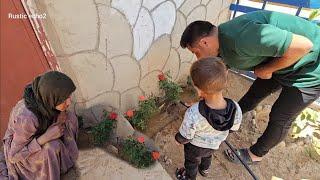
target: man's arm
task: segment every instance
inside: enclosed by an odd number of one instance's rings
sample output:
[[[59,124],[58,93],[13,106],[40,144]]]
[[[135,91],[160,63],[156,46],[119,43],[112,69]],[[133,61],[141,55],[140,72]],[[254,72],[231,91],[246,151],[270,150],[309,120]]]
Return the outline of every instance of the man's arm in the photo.
[[[257,76],[258,77],[262,79],[269,79],[272,77],[272,73],[277,71],[288,67],[294,64],[305,55],[309,53],[313,47],[313,43],[307,38],[303,36],[295,34],[293,34],[292,40],[288,48],[285,52],[282,57],[278,57],[273,59],[268,63],[261,66],[257,66],[254,71],[254,72]]]

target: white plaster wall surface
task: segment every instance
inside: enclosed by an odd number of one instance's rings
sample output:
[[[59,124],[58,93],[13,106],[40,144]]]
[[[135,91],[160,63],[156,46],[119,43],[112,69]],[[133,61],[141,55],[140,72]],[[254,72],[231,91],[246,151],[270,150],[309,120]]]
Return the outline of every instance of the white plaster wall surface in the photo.
[[[125,17],[121,13],[115,9],[110,8],[106,8],[106,6],[99,6],[98,8],[100,20],[100,23],[99,51],[109,58],[113,58],[113,57],[126,54],[127,55],[132,55],[133,41],[131,30],[131,26]],[[114,29],[118,29],[117,30],[118,37],[114,35]]]
[[[37,1],[33,0],[36,7],[47,13],[46,26],[52,33],[47,36],[52,44],[62,69],[73,78],[78,87],[74,105],[76,112],[88,119],[87,122],[95,122],[99,120],[103,109],[117,109],[123,112],[137,106],[139,95],[159,94],[157,75],[162,71],[170,71],[173,78],[178,82],[185,83],[192,63],[195,59],[194,55],[180,47],[180,37],[187,24],[195,20],[208,20],[216,24],[228,20],[230,14],[227,9],[232,0],[111,0],[49,0]]]
[[[168,1],[165,2],[158,7],[152,12],[152,17],[154,21],[155,35],[154,39],[156,39],[160,37],[161,35],[166,34],[170,34],[172,30],[173,26],[175,22],[176,13],[175,10],[175,6],[172,2]]]
[[[52,24],[55,28],[56,32],[60,38],[60,43],[64,51],[64,53],[69,54],[79,51],[91,49],[94,49],[96,42],[98,33],[97,32],[97,12],[95,6],[92,2],[93,1],[85,0],[80,1],[76,0],[66,0],[68,1],[60,0],[46,0],[42,2],[44,2],[47,7],[47,15],[49,15]],[[85,42],[82,40],[85,39]]]
[[[137,19],[141,6],[141,4],[142,0],[129,0],[131,1],[125,0],[113,0],[111,5],[115,8],[119,10],[119,11],[123,13],[128,20],[132,27],[135,23]]]
[[[187,26],[186,19],[182,13],[181,12],[177,12],[175,26],[174,24],[174,28],[171,34],[172,41],[172,45],[174,48],[178,48],[180,45],[180,39],[183,32],[186,26]]]
[[[137,22],[134,28],[133,27],[134,47],[134,57],[138,59],[136,60],[139,60],[144,56],[148,49],[151,45],[153,40],[154,34],[154,27],[151,15],[150,14],[145,8],[142,8],[139,15]]]

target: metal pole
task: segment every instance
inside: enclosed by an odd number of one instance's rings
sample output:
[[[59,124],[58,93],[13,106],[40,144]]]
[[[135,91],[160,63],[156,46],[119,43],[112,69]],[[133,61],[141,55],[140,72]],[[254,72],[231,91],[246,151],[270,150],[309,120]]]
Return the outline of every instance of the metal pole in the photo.
[[[297,9],[296,16],[300,16],[299,15],[302,9],[302,6],[301,6]]]
[[[264,10],[266,6],[267,2],[267,0],[264,0],[263,3],[262,10]]]
[[[253,178],[254,180],[258,180],[258,179],[251,169],[249,167],[240,157],[232,146],[229,142],[225,140],[224,142],[226,143],[226,144],[236,156],[240,161],[242,164],[250,174]]]
[[[238,7],[238,6],[240,2],[241,1],[237,0],[236,3],[235,7],[232,18],[233,20],[235,18]]]

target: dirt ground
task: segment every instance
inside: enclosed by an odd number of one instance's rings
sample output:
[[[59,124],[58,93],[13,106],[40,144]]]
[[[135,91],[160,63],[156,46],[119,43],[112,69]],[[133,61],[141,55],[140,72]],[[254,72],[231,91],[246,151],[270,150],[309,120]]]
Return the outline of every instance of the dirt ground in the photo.
[[[298,179],[305,179],[320,180],[320,163],[308,156],[305,149],[311,144],[304,141],[293,141],[289,136],[287,139],[271,150],[259,164],[250,166],[256,175],[262,180],[269,180],[276,177],[280,178],[293,180]],[[183,166],[184,159],[183,156],[183,146],[175,144],[174,136],[180,126],[186,107],[179,105],[169,108],[168,114],[166,112],[155,115],[149,122],[148,130],[144,133],[155,140],[156,145],[160,147],[162,156],[161,163],[168,173],[174,178],[174,173],[177,167]],[[268,120],[268,115],[271,109],[271,106],[277,97],[278,92],[265,100],[253,111],[245,114],[243,118],[243,122],[239,131],[228,136],[228,141],[236,148],[241,148],[248,147],[253,144],[266,128]],[[223,151],[228,147],[223,143],[215,153],[212,162],[209,178],[202,178],[199,174],[197,179],[217,179],[221,180],[226,179],[251,179],[250,175],[242,165],[237,165],[229,162],[225,157]],[[242,78],[233,76],[230,80],[228,91],[225,92],[225,96],[237,100],[246,92],[250,82]],[[187,101],[192,101],[192,94],[188,91],[182,95],[182,100]]]

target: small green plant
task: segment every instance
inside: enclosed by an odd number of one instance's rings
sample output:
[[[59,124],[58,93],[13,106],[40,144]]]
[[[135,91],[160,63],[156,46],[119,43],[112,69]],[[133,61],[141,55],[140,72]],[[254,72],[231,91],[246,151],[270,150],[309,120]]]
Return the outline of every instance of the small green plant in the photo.
[[[139,99],[139,105],[136,111],[131,110],[127,111],[126,116],[126,117],[133,126],[141,130],[145,130],[147,125],[147,121],[149,120],[153,113],[155,113],[158,109],[157,107],[155,98],[153,97],[146,100],[144,96],[140,96]]]
[[[82,116],[78,116],[77,114],[78,124],[78,126],[80,129],[83,128],[84,122],[84,120]]]
[[[155,151],[154,152],[150,152],[146,147],[144,143],[144,138],[140,136],[137,140],[133,138],[129,138],[124,141],[123,146],[120,152],[120,155],[126,160],[134,166],[140,168],[145,168],[151,166],[160,157],[160,153]]]
[[[311,21],[315,20],[316,18],[320,16],[320,9],[316,9],[318,10],[313,10],[309,16],[308,20]],[[320,23],[317,24],[320,26]]]
[[[98,124],[92,128],[92,132],[94,140],[94,144],[97,145],[101,145],[107,141],[108,140],[109,140],[112,130],[116,127],[116,124],[117,114],[113,112],[109,114],[108,112],[105,112],[103,116],[103,120]]]
[[[180,94],[183,92],[181,87],[171,79],[173,78],[171,77],[169,72],[165,73],[162,73],[158,75],[160,89],[162,89],[163,90],[165,94],[165,98],[167,101],[175,103],[179,101],[180,99]]]
[[[193,84],[191,76],[188,76],[187,79],[187,85],[189,86],[193,86]]]
[[[197,91],[194,86],[192,80],[191,76],[188,76],[187,79],[187,86],[188,84],[187,88],[190,90],[191,94],[192,97],[195,98],[198,96]]]
[[[312,143],[312,148],[319,156],[320,154],[320,112],[315,111],[309,108],[307,108],[298,116],[293,124],[292,132],[292,136],[294,139],[299,138],[310,138]],[[310,150],[309,148],[308,152],[312,152]]]

